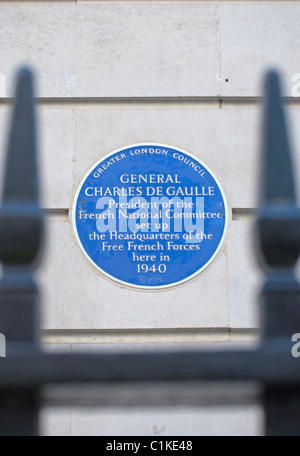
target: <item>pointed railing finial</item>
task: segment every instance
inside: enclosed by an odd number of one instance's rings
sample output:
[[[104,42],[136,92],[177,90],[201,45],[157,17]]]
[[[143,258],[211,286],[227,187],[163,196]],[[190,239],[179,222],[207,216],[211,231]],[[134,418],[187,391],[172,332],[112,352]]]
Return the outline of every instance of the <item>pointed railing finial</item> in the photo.
[[[5,181],[3,191],[3,201],[17,201],[35,202],[38,198],[38,178],[37,171],[35,118],[33,88],[33,74],[28,68],[22,68],[18,74],[14,109],[13,112],[13,118],[9,141],[5,177]]]
[[[42,214],[38,205],[38,182],[35,119],[35,110],[33,92],[33,74],[28,68],[22,68],[18,74],[15,100],[8,146],[0,211],[0,259],[4,264],[12,266],[21,265],[30,265],[34,260],[39,250],[42,227]]]
[[[262,171],[260,187],[260,204],[258,220],[258,229],[263,265],[272,268],[286,268],[293,267],[298,260],[300,245],[300,213],[297,207],[293,163],[283,99],[281,92],[279,74],[271,70],[267,75],[265,89],[265,102],[263,132],[262,163]]]
[[[289,138],[283,100],[281,93],[280,82],[278,73],[274,71],[270,71],[267,75],[265,89],[265,102],[263,144],[263,177],[261,185],[262,191],[261,197],[262,199],[262,204],[283,203],[288,203],[295,204],[296,199],[291,150],[289,142]]]

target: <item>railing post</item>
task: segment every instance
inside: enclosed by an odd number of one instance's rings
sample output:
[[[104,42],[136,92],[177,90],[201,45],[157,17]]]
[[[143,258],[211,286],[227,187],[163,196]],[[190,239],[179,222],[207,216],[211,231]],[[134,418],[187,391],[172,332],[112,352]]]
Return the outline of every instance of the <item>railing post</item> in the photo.
[[[33,277],[33,271],[39,250],[42,232],[42,213],[38,205],[38,183],[32,73],[28,70],[24,69],[19,72],[17,86],[17,90],[7,156],[2,199],[2,205],[0,209],[0,258],[3,268],[0,286],[0,331],[7,339],[7,356],[14,356],[14,347],[18,346],[18,354],[37,351],[39,344],[38,290]],[[10,390],[7,384],[7,390],[0,390],[0,435],[38,435],[38,392],[23,390],[18,391]],[[5,360],[2,360],[2,368],[5,368]]]
[[[283,104],[280,90],[279,77],[274,71],[267,76],[264,121],[264,141],[262,155],[261,203],[259,212],[258,227],[261,257],[261,263],[266,273],[266,280],[262,293],[262,315],[263,341],[270,342],[273,338],[275,343],[291,341],[293,334],[300,332],[300,286],[296,278],[294,269],[299,257],[300,241],[300,214],[296,202],[296,193],[293,172],[292,156],[288,140],[288,136]],[[287,385],[283,387],[276,387],[271,384],[265,385],[264,403],[266,418],[266,435],[300,435],[300,388]]]

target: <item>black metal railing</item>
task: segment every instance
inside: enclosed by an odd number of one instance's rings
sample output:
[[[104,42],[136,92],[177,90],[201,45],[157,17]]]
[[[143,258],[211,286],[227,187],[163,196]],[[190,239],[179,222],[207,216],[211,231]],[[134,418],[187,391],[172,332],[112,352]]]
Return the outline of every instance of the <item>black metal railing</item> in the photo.
[[[38,170],[35,137],[34,103],[31,72],[25,68],[19,73],[13,118],[8,150],[2,204],[0,211],[0,257],[3,269],[0,285],[0,332],[7,337],[7,357],[0,360],[0,435],[38,435],[38,413],[43,404],[62,405],[174,405],[181,403],[192,406],[259,402],[264,407],[267,435],[300,435],[300,360],[292,356],[292,335],[300,332],[300,287],[295,277],[295,267],[299,257],[300,239],[300,213],[297,205],[293,168],[278,74],[271,72],[267,75],[263,134],[261,197],[256,230],[259,260],[265,272],[266,279],[261,298],[262,325],[262,340],[254,349],[226,351],[191,351],[147,353],[84,355],[44,354],[39,345],[38,292],[33,276],[40,250],[43,230],[43,215],[38,203]]]

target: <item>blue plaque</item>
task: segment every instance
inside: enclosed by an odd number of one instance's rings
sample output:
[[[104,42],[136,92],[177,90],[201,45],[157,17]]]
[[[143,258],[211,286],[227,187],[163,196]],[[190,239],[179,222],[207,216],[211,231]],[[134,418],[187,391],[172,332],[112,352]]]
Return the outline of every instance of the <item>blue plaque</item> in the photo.
[[[145,289],[161,289],[179,285],[197,276],[211,264],[221,250],[225,238],[228,225],[228,207],[224,193],[215,175],[199,159],[180,149],[168,145],[146,143],[134,145],[118,150],[102,159],[91,168],[81,182],[75,196],[72,215],[75,235],[83,254],[96,269],[107,277],[124,285]]]

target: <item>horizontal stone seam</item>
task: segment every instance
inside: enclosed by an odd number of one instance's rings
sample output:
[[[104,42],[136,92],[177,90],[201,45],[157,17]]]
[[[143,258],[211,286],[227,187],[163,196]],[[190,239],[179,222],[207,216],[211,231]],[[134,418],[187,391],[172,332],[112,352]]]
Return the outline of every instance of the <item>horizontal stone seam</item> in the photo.
[[[147,103],[151,102],[156,103],[167,102],[171,103],[194,102],[218,102],[221,100],[222,102],[245,103],[253,104],[254,103],[259,103],[263,100],[263,96],[255,96],[251,95],[247,96],[224,96],[202,95],[196,96],[182,95],[174,96],[126,96],[86,97],[82,96],[74,97],[62,97],[64,96],[56,97],[52,96],[48,97],[37,97],[37,101],[41,104],[66,103],[127,103],[125,102]],[[300,97],[283,96],[284,100],[287,102],[300,104]],[[0,97],[0,104],[8,104],[12,102],[13,98],[11,97]]]
[[[167,333],[180,331],[181,332],[217,332],[240,332],[257,331],[258,328],[228,327],[173,327],[169,328],[165,327],[161,327],[159,328],[125,328],[121,329],[115,328],[111,328],[105,329],[101,328],[93,329],[89,328],[85,329],[77,328],[67,328],[61,329],[53,328],[43,329],[42,332],[43,334],[48,333],[81,333],[91,334],[92,333],[116,333],[114,332],[123,333],[146,333],[167,332]]]
[[[109,330],[43,330],[41,334],[42,343],[47,344],[65,344],[69,345],[76,344],[97,344],[101,345],[108,344],[136,344],[184,343],[191,344],[195,343],[242,342],[256,342],[259,338],[259,330],[254,328],[250,329],[239,329],[217,328],[207,329],[203,328],[173,329],[165,329],[155,329]]]
[[[247,109],[260,107],[264,98],[254,97],[158,97],[114,98],[78,98],[41,98],[37,99],[37,105],[44,109],[79,110],[91,110],[95,109],[102,110],[119,110],[123,109],[130,110],[145,110],[149,109],[162,110],[173,110],[214,109],[218,110],[235,109]],[[300,105],[300,97],[294,98],[286,97],[285,102],[290,108],[299,109]],[[0,98],[0,109],[6,108],[10,106],[13,100],[9,98]]]

